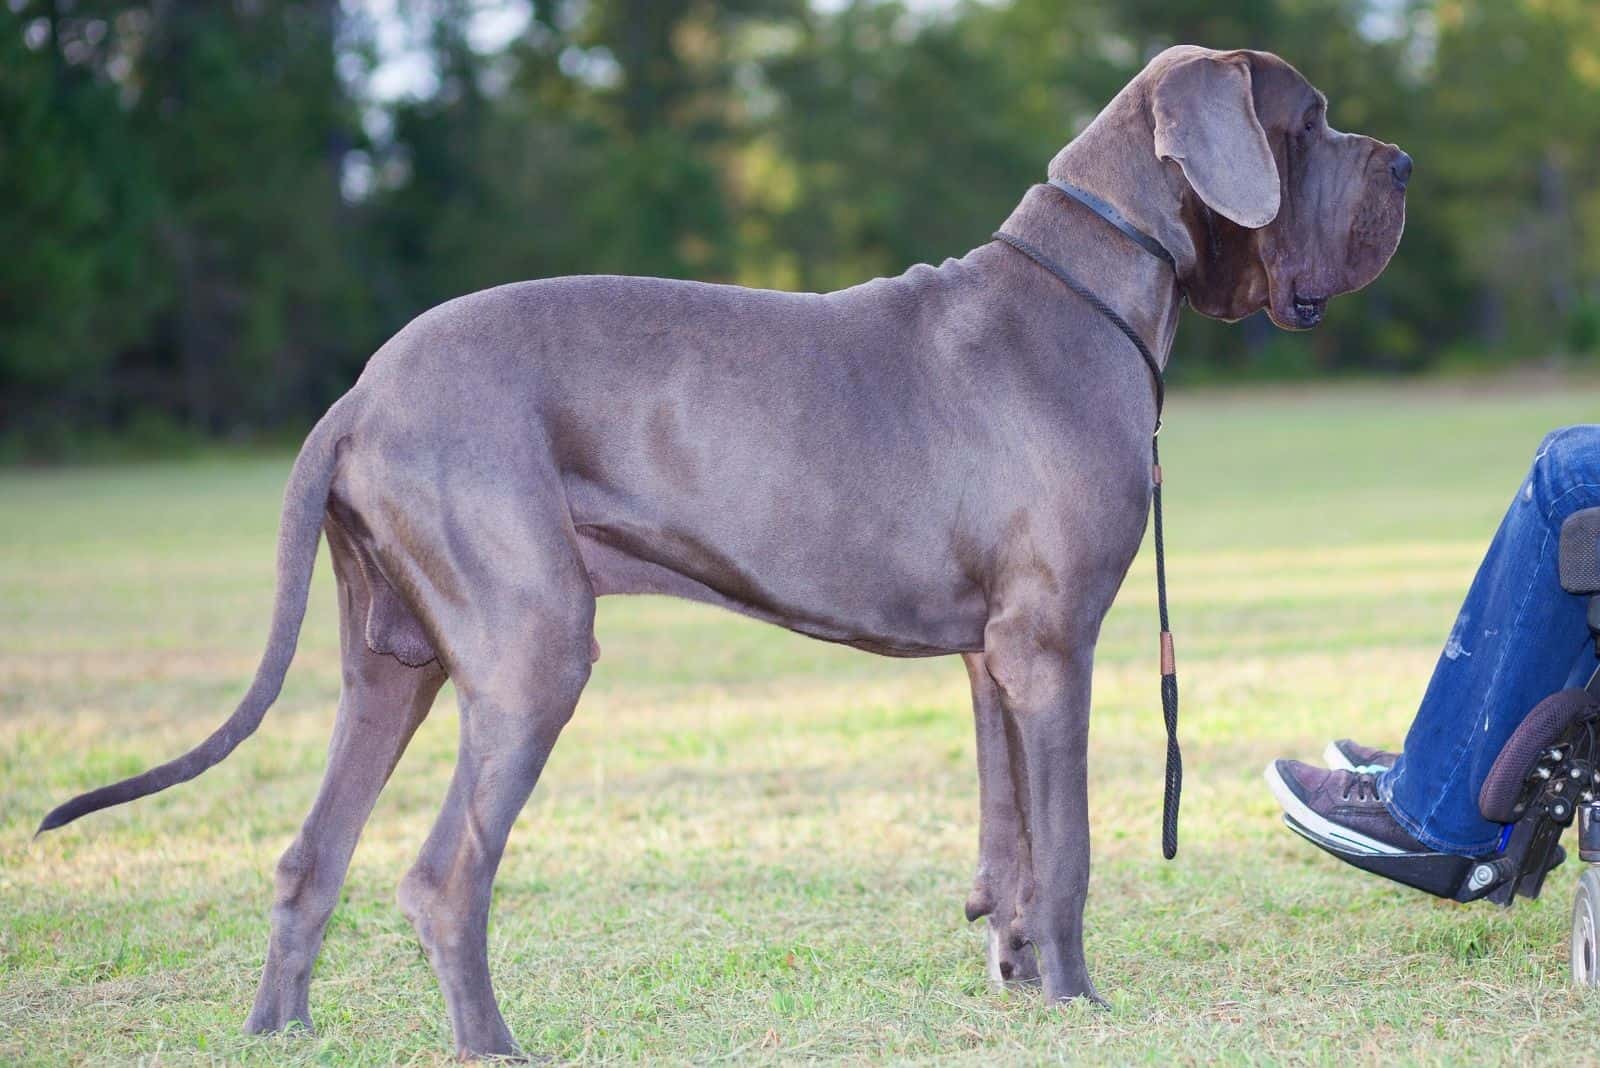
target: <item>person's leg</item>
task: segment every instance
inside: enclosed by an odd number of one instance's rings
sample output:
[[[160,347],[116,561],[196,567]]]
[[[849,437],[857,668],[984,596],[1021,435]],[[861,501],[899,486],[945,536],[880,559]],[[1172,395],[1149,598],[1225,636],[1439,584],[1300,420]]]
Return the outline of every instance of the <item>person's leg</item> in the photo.
[[[1600,505],[1600,424],[1557,429],[1540,444],[1529,473],[1501,524],[1471,586],[1394,767],[1378,779],[1379,794],[1394,818],[1412,837],[1435,850],[1472,855],[1491,851],[1498,843],[1501,827],[1480,817],[1476,799],[1483,780],[1507,738],[1535,704],[1577,675],[1588,640],[1584,599],[1563,592],[1557,576],[1558,534],[1563,521],[1575,511]]]

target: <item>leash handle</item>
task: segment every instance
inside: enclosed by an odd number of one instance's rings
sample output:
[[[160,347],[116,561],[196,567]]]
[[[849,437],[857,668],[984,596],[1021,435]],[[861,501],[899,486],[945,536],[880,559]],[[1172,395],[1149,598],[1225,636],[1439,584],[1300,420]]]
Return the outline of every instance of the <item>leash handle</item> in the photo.
[[[1174,644],[1169,621],[1166,585],[1162,501],[1162,478],[1158,435],[1152,437],[1152,498],[1155,557],[1160,633],[1160,689],[1167,739],[1162,822],[1162,852],[1166,860],[1174,859],[1178,848],[1177,828],[1182,782],[1182,758],[1177,736],[1178,694]]]

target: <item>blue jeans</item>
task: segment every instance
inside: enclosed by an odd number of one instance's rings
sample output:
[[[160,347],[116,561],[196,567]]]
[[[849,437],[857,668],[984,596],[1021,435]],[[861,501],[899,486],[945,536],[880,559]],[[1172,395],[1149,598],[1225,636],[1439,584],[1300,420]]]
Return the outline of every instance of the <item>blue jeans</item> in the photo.
[[[1536,703],[1563,686],[1583,685],[1597,664],[1586,621],[1586,599],[1561,590],[1557,570],[1558,533],[1563,521],[1574,512],[1600,505],[1600,424],[1557,429],[1541,442],[1528,476],[1506,514],[1475,577],[1393,769],[1381,775],[1377,787],[1391,814],[1412,836],[1434,850],[1477,856],[1496,850],[1502,828],[1480,816],[1477,801],[1482,782],[1506,740]]]

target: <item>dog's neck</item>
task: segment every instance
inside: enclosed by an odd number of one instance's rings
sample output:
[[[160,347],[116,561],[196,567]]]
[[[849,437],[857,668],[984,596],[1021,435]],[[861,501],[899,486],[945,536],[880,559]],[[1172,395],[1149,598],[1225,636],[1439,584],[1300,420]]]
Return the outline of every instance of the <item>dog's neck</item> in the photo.
[[[1175,332],[1179,308],[1179,289],[1173,268],[1088,208],[1049,186],[1031,188],[1001,228],[1029,242],[1088,287],[1129,323],[1165,368]],[[1138,219],[1122,212],[1134,225],[1144,229]],[[1104,197],[1102,190],[1086,185],[1087,190]]]
[[[1048,175],[1085,188],[1113,205],[1133,225],[1155,238],[1176,258],[1180,275],[1186,278],[1196,269],[1198,254],[1191,231],[1183,218],[1182,201],[1187,185],[1177,164],[1156,157],[1154,122],[1143,77],[1130,82],[1081,133],[1059,151],[1048,166]]]

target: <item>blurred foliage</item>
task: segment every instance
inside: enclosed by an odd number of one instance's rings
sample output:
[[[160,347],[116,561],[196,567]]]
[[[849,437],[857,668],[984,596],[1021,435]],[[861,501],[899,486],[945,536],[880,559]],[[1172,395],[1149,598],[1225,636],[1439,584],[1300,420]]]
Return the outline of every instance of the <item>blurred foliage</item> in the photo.
[[[1587,0],[1110,0],[831,4],[819,11],[802,0],[405,0],[381,18],[356,0],[0,0],[0,435],[14,451],[83,434],[167,424],[188,434],[235,435],[303,425],[353,380],[369,353],[412,315],[462,292],[520,278],[602,271],[694,277],[823,290],[963,252],[986,238],[1052,156],[1157,49],[1178,41],[1269,49],[1288,57],[1331,97],[1333,124],[1403,144],[1417,160],[1406,239],[1390,270],[1362,295],[1335,302],[1326,325],[1310,335],[1282,335],[1258,318],[1234,328],[1189,317],[1174,358],[1177,375],[1235,378],[1422,369],[1534,354],[1584,356],[1600,348],[1600,5]],[[429,74],[398,99],[373,91],[384,36],[400,25],[411,33]],[[478,26],[506,5],[527,16],[512,40],[485,47]]]

